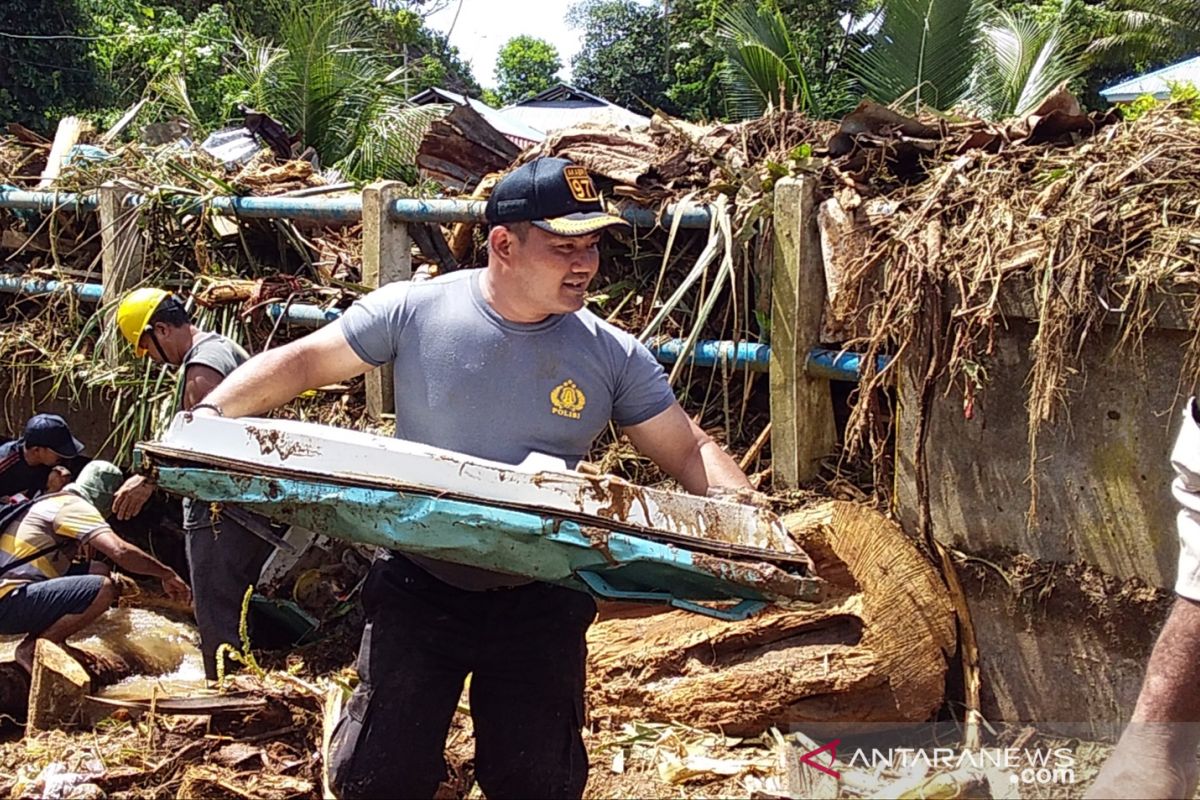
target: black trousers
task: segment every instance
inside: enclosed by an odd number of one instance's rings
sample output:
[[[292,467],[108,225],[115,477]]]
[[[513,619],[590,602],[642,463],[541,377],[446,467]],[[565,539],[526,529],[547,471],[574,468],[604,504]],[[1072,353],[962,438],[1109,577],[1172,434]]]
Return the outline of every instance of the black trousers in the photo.
[[[247,587],[256,584],[265,561],[274,549],[272,545],[245,529],[228,515],[223,515],[216,524],[186,530],[186,546],[197,626],[201,639],[200,647],[206,676],[210,681],[218,678],[216,653],[222,643],[229,643],[237,652],[242,650],[239,632],[243,599]]]
[[[446,776],[444,744],[467,674],[471,674],[470,703],[474,726],[476,777],[489,800],[508,798],[580,798],[589,772],[581,735],[586,652],[585,633],[597,613],[594,601],[584,593],[543,583],[478,592],[452,587],[396,553],[376,559],[363,589],[363,600],[368,619],[356,663],[360,681],[334,731],[329,769],[334,788],[342,798],[430,798]]]

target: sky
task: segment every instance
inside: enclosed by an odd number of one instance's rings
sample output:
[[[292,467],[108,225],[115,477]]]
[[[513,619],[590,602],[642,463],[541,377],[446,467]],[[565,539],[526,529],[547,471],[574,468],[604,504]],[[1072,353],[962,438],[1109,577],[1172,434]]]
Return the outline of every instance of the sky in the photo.
[[[462,58],[470,63],[474,76],[482,86],[495,89],[496,85],[494,74],[497,53],[502,45],[515,36],[527,35],[546,40],[556,47],[564,66],[559,75],[564,81],[569,79],[571,58],[580,48],[580,34],[567,28],[564,18],[570,2],[547,0],[452,0],[447,7],[429,17],[426,21],[430,28],[449,34],[449,43],[458,48]],[[461,11],[453,21],[461,1]]]

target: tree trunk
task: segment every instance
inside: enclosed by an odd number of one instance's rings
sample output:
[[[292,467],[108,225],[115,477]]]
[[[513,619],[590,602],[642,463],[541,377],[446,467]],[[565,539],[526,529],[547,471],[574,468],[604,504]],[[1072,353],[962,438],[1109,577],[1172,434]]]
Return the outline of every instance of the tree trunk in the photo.
[[[589,633],[589,698],[591,719],[616,724],[629,721],[673,721],[704,728],[719,728],[731,735],[754,735],[771,726],[786,727],[824,721],[875,723],[924,721],[943,703],[946,664],[956,645],[955,617],[946,588],[936,570],[895,523],[869,507],[846,502],[832,501],[784,516],[785,523],[816,564],[817,573],[831,585],[823,602],[771,608],[744,622],[726,623],[679,611],[640,614],[629,608],[603,615]]]

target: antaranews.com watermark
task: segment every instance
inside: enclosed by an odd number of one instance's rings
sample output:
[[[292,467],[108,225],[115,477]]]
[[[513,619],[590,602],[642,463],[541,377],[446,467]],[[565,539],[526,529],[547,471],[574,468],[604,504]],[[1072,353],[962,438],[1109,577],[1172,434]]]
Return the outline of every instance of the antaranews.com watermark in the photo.
[[[835,739],[799,755],[800,764],[838,778],[842,777],[839,767],[877,774],[885,769],[907,775],[916,771],[1001,770],[1009,774],[1010,783],[1024,785],[1074,785],[1076,781],[1076,761],[1073,752],[1067,747],[1045,748],[985,748],[978,750],[944,747],[922,748],[869,748],[859,747],[839,752],[840,739]]]

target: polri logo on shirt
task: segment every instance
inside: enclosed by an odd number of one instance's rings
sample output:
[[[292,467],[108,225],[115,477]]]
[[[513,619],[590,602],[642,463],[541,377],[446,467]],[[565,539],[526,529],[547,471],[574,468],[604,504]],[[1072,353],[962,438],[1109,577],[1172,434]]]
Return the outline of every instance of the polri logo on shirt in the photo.
[[[582,411],[586,404],[586,397],[583,391],[571,380],[566,380],[552,390],[550,394],[551,408],[553,414],[573,419],[580,419]]]

